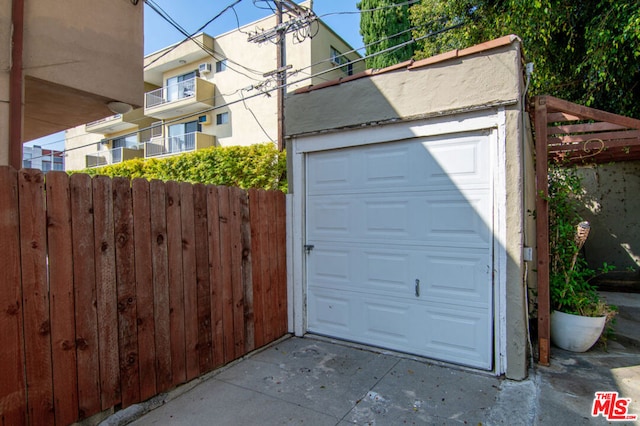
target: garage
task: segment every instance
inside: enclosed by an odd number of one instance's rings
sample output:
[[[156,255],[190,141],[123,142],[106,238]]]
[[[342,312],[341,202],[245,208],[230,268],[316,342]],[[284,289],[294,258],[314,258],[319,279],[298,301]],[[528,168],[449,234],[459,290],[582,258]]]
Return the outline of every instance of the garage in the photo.
[[[372,145],[313,153],[307,157],[307,244],[310,249],[307,258],[308,331],[486,369],[492,368],[492,251],[491,192],[489,150],[490,135],[485,132]]]
[[[520,81],[521,59],[518,39],[509,37],[433,62],[410,62],[337,82],[308,87],[287,98],[288,155],[290,160],[289,231],[289,329],[297,335],[313,334],[400,352],[516,378],[527,377],[527,310],[525,292],[534,280],[522,255],[527,233],[536,233],[526,212],[535,197],[531,140],[525,133]]]

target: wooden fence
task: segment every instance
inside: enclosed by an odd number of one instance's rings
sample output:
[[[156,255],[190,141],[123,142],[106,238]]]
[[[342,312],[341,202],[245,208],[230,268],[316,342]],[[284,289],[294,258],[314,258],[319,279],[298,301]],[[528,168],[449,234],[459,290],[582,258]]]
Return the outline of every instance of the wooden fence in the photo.
[[[19,171],[2,166],[0,176],[0,425],[65,425],[113,407],[127,407],[204,374],[284,335],[287,331],[286,286],[285,198],[282,192],[231,188],[182,183],[123,179],[51,172],[44,176],[40,171],[25,169]]]

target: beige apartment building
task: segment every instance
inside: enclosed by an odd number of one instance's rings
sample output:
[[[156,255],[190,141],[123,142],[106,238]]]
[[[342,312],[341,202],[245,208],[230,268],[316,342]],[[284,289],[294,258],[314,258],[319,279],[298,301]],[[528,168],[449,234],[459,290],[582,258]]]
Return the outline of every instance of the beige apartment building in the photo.
[[[19,167],[22,153],[22,143],[110,115],[109,105],[128,105],[139,107],[143,102],[142,62],[143,48],[143,2],[134,0],[88,2],[84,0],[0,0],[0,101],[0,165],[10,164]]]
[[[153,53],[144,58],[144,72],[145,94],[143,107],[111,116],[67,130],[65,147],[67,151],[65,162],[67,171],[118,163],[131,158],[156,158],[188,152],[214,146],[247,145],[264,142],[275,142],[277,138],[277,101],[275,76],[264,76],[277,68],[277,45],[269,40],[258,43],[249,41],[249,34],[260,34],[276,26],[275,16],[271,16],[215,37],[201,33],[188,40]],[[289,68],[287,93],[305,86],[352,75],[365,69],[364,61],[358,61],[360,55],[318,18],[305,33],[314,37],[301,37],[302,32],[286,34],[286,61]]]

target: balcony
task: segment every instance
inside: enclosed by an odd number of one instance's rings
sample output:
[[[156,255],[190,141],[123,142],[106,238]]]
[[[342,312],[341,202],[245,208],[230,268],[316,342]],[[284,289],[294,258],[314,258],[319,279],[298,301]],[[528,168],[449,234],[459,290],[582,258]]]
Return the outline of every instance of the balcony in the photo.
[[[212,107],[214,103],[214,84],[197,77],[145,93],[145,100],[144,115],[159,119],[167,119],[191,113],[196,113],[204,109]]]
[[[121,147],[107,150],[98,151],[94,153],[86,155],[86,167],[91,168],[115,164],[131,159],[141,157],[143,156],[143,150],[134,148],[127,148]]]
[[[144,109],[139,108],[124,114],[117,114],[85,124],[85,131],[90,133],[107,134],[119,132],[128,130],[135,129],[139,126],[140,122],[144,117]]]
[[[195,132],[182,135],[163,138],[155,138],[151,141],[144,144],[144,154],[145,158],[174,155],[176,154],[200,150],[209,147],[215,146],[215,136],[198,132]]]

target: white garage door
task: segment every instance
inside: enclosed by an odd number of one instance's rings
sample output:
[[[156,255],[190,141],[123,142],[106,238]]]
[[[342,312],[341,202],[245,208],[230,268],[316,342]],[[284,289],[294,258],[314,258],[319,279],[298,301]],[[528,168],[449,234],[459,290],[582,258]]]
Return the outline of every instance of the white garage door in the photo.
[[[311,332],[392,349],[483,369],[492,369],[493,352],[492,275],[492,188],[489,131],[442,137],[380,144],[311,153],[307,157],[306,244],[313,247],[307,253],[307,326]]]

